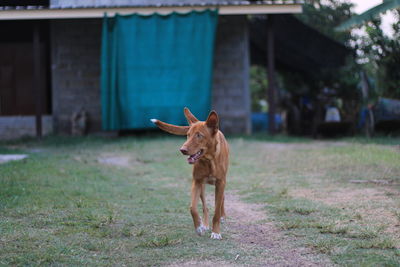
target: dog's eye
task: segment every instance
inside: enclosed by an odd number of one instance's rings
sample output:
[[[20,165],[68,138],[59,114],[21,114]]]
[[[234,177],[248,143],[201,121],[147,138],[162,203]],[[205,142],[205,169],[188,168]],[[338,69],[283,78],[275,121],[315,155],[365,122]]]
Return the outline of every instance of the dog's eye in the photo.
[[[200,139],[200,138],[204,137],[199,133],[196,133],[196,137]]]

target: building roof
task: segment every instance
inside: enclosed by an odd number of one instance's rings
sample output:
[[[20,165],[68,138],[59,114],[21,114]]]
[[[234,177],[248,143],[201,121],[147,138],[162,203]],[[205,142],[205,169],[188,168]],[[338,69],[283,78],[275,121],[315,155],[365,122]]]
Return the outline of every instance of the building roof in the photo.
[[[0,10],[12,10],[35,9],[59,9],[82,8],[100,8],[143,7],[151,7],[192,6],[225,6],[232,5],[237,6],[260,5],[280,5],[299,4],[303,4],[304,0],[269,0],[265,1],[251,0],[247,1],[231,0],[21,0],[17,1],[7,0],[2,0],[0,3]]]
[[[136,13],[146,15],[154,13],[167,14],[173,12],[185,13],[194,10],[200,10],[218,8],[220,15],[271,14],[278,14],[301,13],[303,0],[280,0],[258,1],[216,0],[37,0],[23,0],[17,1],[5,0],[0,2],[0,20],[42,19],[62,19],[85,18],[102,18],[104,14],[113,15],[117,13],[122,15]]]
[[[233,5],[237,6],[260,5],[273,5],[296,4],[301,4],[304,2],[300,0],[285,0],[271,1],[273,0],[265,1],[249,1],[227,0],[81,0],[52,0],[50,6],[52,8],[91,8],[96,7],[100,8],[109,7],[150,7],[183,6],[224,6]]]

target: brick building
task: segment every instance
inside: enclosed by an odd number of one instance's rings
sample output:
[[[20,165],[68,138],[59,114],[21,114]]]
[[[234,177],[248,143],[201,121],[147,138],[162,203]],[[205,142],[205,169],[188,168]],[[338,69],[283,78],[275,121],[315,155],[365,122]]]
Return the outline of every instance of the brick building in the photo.
[[[207,8],[219,8],[219,19],[214,52],[212,108],[218,111],[221,118],[221,129],[227,133],[249,133],[251,128],[250,115],[249,68],[250,64],[249,45],[249,32],[247,14],[282,14],[301,12],[301,4],[297,1],[249,1],[187,0],[183,1],[171,0],[146,1],[142,0],[116,0],[112,1],[94,0],[75,1],[71,0],[29,1],[19,1],[17,6],[0,6],[0,138],[13,138],[25,135],[34,135],[37,128],[44,133],[68,134],[71,130],[70,118],[81,106],[89,113],[89,132],[101,132],[100,57],[102,16],[106,12],[110,15],[117,13],[124,14],[138,13],[147,14],[156,12],[165,14],[173,11],[188,12],[193,9],[200,10]]]

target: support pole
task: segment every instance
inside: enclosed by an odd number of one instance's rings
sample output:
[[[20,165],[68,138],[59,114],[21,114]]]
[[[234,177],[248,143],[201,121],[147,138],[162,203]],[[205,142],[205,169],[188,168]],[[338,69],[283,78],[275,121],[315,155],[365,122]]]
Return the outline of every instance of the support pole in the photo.
[[[268,86],[267,94],[268,104],[268,117],[269,133],[273,136],[276,132],[275,117],[276,110],[275,95],[276,97],[275,74],[275,63],[274,52],[275,54],[274,47],[274,25],[273,21],[274,15],[268,15],[267,22],[267,64]]]
[[[41,61],[40,48],[40,33],[39,22],[34,23],[33,38],[33,66],[34,84],[33,89],[35,93],[35,110],[36,116],[35,114],[36,128],[36,136],[40,139],[42,136],[42,110],[43,112],[42,103],[42,88],[40,76],[41,75],[40,70],[41,64],[40,59]]]

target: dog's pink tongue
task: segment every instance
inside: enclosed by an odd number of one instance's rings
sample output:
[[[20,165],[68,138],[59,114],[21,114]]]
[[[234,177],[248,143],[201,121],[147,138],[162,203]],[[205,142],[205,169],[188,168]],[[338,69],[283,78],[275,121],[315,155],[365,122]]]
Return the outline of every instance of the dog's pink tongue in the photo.
[[[194,164],[195,162],[194,158],[190,156],[187,158],[188,163],[190,164]]]

